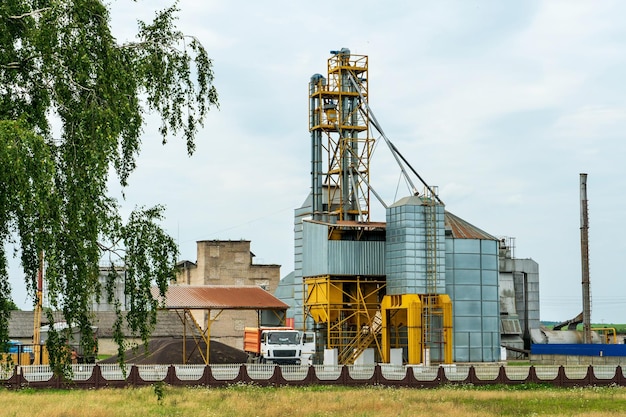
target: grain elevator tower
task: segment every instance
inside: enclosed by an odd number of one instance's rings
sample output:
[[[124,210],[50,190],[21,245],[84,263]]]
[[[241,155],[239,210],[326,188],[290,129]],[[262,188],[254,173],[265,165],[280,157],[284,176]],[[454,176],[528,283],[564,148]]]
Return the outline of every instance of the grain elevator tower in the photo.
[[[350,50],[345,48],[332,52],[327,64],[327,76],[316,74],[312,76],[309,85],[309,128],[311,135],[311,194],[296,223],[296,266],[303,283],[302,297],[303,323],[313,323],[325,350],[335,352],[337,364],[352,364],[365,353],[372,352],[378,361],[390,362],[394,353],[403,356],[403,362],[414,364],[431,361],[450,363],[452,359],[452,314],[450,298],[445,294],[445,261],[444,208],[435,191],[424,183],[425,191],[419,194],[409,179],[412,194],[388,207],[370,185],[370,161],[375,140],[371,136],[372,127],[385,139],[399,165],[405,160],[385,136],[372,113],[368,103],[368,56],[351,54]],[[370,199],[373,194],[386,210],[386,222],[371,221]]]

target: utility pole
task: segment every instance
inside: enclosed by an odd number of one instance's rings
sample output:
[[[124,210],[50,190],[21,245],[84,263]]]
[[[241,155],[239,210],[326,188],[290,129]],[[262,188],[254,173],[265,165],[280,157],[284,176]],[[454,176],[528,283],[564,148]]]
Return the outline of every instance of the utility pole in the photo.
[[[581,233],[581,255],[582,277],[583,316],[583,343],[588,344],[592,343],[591,330],[591,306],[590,285],[589,262],[588,221],[587,181],[587,173],[580,173],[580,199],[581,225],[580,229]]]
[[[40,335],[40,331],[42,314],[43,292],[44,257],[43,251],[40,251],[39,256],[39,262],[37,282],[36,302],[34,316],[33,339],[34,365],[38,365],[42,364],[42,353]]]

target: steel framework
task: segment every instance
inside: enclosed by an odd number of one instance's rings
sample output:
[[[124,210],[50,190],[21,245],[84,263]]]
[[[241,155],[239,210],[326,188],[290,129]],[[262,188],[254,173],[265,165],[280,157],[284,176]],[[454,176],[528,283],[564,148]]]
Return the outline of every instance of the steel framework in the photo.
[[[403,355],[403,363],[416,364],[433,362],[442,363],[452,363],[452,304],[449,296],[442,294],[425,295],[421,294],[404,294],[400,295],[388,295],[384,297],[381,306],[382,362],[387,363],[391,362],[391,348],[402,349]]]
[[[307,317],[311,317],[324,334],[322,340],[327,349],[337,349],[339,364],[352,364],[365,349],[375,345],[378,356],[382,358],[382,348],[380,342],[381,321],[380,310],[380,304],[384,295],[385,281],[379,277],[334,277],[328,276],[305,278],[305,298],[304,306],[305,322]]]
[[[367,109],[368,85],[368,56],[350,54],[349,50],[334,51],[332,57],[328,59],[328,79],[318,74],[312,78],[309,87],[309,100],[310,130],[313,144],[312,149],[313,209],[314,215],[318,216],[323,212],[341,221],[346,220],[370,221],[369,161],[372,153],[374,140],[370,136],[370,128],[369,113]],[[324,165],[324,149],[327,157]],[[326,206],[324,206],[323,192],[325,195]]]

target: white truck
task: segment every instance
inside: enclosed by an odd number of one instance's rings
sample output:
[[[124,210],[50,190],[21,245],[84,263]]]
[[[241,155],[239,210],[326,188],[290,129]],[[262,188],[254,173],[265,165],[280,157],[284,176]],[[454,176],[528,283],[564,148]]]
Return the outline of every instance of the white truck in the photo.
[[[244,349],[248,354],[250,363],[273,363],[283,365],[289,364],[304,365],[310,365],[313,363],[315,351],[315,332],[305,332],[286,327],[263,327],[259,328],[251,327],[246,327],[244,335]]]

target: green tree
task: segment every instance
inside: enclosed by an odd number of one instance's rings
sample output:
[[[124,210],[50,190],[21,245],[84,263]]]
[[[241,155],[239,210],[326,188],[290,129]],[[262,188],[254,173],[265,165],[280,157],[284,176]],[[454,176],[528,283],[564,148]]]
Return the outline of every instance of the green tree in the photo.
[[[10,311],[17,311],[21,309],[16,305],[14,301],[10,300],[7,300],[7,309]]]
[[[105,256],[113,261],[120,255],[126,267],[126,291],[131,301],[130,310],[122,317],[119,305],[115,335],[122,358],[125,345],[121,330],[126,325],[146,342],[155,323],[157,305],[149,290],[155,285],[162,294],[173,277],[177,251],[174,241],[159,225],[164,207],[137,208],[125,222],[120,216],[118,203],[107,194],[107,179],[114,174],[123,188],[136,166],[145,112],[158,112],[162,121],[159,130],[164,143],[170,135],[183,135],[189,155],[193,153],[195,136],[210,108],[219,105],[214,85],[212,63],[199,41],[182,33],[175,27],[177,4],[157,13],[151,23],[139,22],[135,42],[120,44],[111,32],[109,7],[99,0],[3,0],[0,4],[0,238],[5,244],[0,252],[0,341],[7,339],[11,290],[8,279],[7,241],[19,253],[28,291],[35,301],[39,253],[45,254],[45,278],[52,309],[62,311],[66,321],[80,327],[85,351],[93,351],[91,301],[100,294],[99,262]],[[67,361],[67,332],[50,334],[48,345],[53,365],[61,365]],[[112,286],[106,285],[108,302],[114,302]]]

